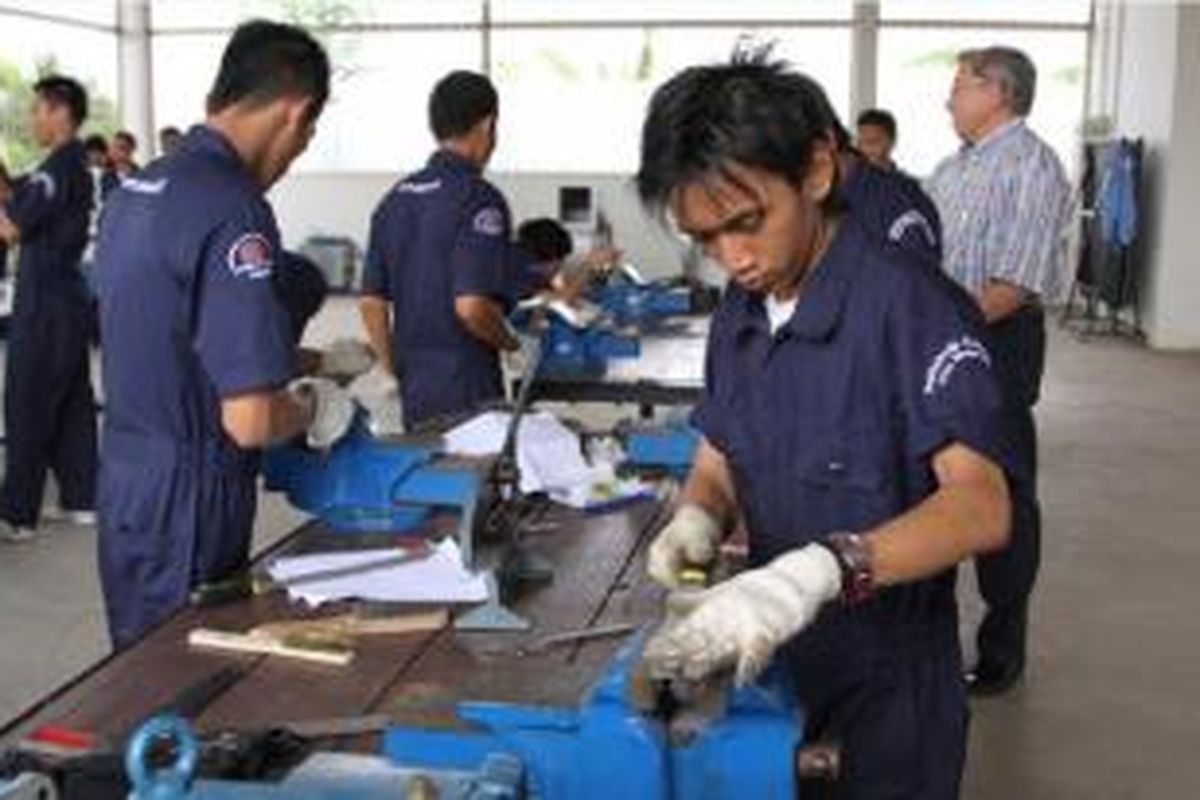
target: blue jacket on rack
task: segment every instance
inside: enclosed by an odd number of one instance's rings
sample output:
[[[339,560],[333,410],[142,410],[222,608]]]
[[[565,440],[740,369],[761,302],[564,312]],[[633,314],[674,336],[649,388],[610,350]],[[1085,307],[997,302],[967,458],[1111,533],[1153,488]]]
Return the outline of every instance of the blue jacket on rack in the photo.
[[[1139,220],[1137,200],[1138,151],[1132,142],[1122,139],[1113,146],[1105,163],[1098,200],[1098,209],[1102,239],[1111,245],[1130,247],[1137,238]]]

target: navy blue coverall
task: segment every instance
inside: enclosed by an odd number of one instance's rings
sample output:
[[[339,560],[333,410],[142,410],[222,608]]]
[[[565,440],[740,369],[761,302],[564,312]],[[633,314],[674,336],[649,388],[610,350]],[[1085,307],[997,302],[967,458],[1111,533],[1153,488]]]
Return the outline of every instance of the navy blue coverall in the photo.
[[[47,472],[53,471],[64,510],[92,510],[95,506],[97,461],[96,408],[90,377],[88,344],[92,312],[88,290],[79,265],[88,241],[88,223],[93,201],[93,186],[82,143],[74,139],[56,148],[32,174],[20,181],[6,211],[20,231],[21,243],[6,366],[5,423],[7,440],[5,481],[0,493],[0,517],[16,527],[35,527],[39,520]]]
[[[282,251],[273,213],[228,140],[211,128],[196,125],[173,155],[156,161],[108,196],[96,252],[96,281],[101,318],[106,409],[99,484],[100,570],[111,636],[115,647],[126,646],[181,605],[197,583],[219,579],[246,565],[255,510],[259,452],[239,448],[222,428],[221,401],[238,395],[277,389],[292,377],[295,365],[292,330],[270,279]]]
[[[1002,408],[976,306],[959,287],[916,255],[883,246],[850,213],[807,282],[791,319],[772,335],[762,297],[731,284],[713,318],[707,358],[705,397],[693,416],[698,428],[728,461],[749,535],[751,566],[762,566],[780,554],[840,531],[864,532],[920,504],[938,488],[931,462],[940,449],[958,442],[1004,466],[1010,462],[1002,431]],[[884,589],[862,606],[829,606],[816,623],[781,649],[782,663],[791,671],[807,715],[806,739],[840,743],[848,768],[839,798],[936,800],[956,798],[965,755],[967,710],[958,639],[953,568],[928,580]]]

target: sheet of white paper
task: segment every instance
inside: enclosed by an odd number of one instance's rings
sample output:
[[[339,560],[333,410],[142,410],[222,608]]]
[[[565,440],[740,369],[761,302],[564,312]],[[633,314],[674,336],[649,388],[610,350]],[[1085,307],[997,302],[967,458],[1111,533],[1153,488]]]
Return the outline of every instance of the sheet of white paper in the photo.
[[[487,584],[484,576],[472,573],[463,567],[459,548],[453,540],[447,539],[436,545],[432,554],[426,558],[321,581],[305,582],[288,590],[290,596],[313,606],[337,600],[354,598],[382,602],[481,602],[487,599]],[[386,548],[346,552],[334,552],[279,558],[267,568],[273,580],[281,581],[322,570],[337,569],[380,560],[398,551]]]
[[[614,358],[609,360],[606,366],[605,377],[610,380],[625,381],[651,381],[662,384],[675,384],[691,386],[702,386],[707,342],[705,338],[691,335],[682,337],[646,337],[641,341],[641,354],[635,358]]]
[[[532,412],[523,417],[518,428],[517,445],[517,458],[521,479],[521,490],[525,492],[545,492],[553,496],[569,492],[589,482],[591,469],[582,455],[578,436],[548,412]],[[451,454],[481,456],[500,453],[511,416],[505,412],[485,412],[446,433],[443,438],[446,451]]]

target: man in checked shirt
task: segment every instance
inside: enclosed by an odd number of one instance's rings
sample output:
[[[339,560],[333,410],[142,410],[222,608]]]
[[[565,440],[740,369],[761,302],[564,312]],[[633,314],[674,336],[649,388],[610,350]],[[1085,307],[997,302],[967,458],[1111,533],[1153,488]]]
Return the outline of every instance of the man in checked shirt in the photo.
[[[1005,693],[1019,680],[1025,667],[1027,611],[1040,556],[1040,514],[1036,486],[1037,441],[1033,408],[1038,398],[1045,353],[1045,328],[1042,298],[1054,299],[1062,266],[1060,240],[1067,220],[1069,189],[1062,165],[1052,149],[1025,124],[1035,95],[1036,69],[1023,51],[999,46],[961,52],[947,105],[963,146],[939,165],[925,188],[938,208],[944,232],[944,269],[976,298],[988,323],[989,347],[1004,399],[1009,442],[1029,479],[1011,487],[1013,518],[1011,541],[1006,551],[975,558],[978,582],[987,610],[977,635],[979,659],[967,678],[972,695]]]

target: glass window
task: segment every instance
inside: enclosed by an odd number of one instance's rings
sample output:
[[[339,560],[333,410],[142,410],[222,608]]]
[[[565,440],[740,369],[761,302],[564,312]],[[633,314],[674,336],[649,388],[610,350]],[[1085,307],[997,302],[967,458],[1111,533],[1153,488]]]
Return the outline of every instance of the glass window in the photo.
[[[152,8],[153,29],[160,30],[232,28],[242,20],[258,16],[299,22],[317,26],[412,23],[428,24],[451,23],[479,23],[482,15],[482,0],[326,0],[154,0]]]
[[[880,17],[885,20],[949,20],[959,22],[970,22],[989,21],[1035,23],[1086,23],[1090,20],[1091,0],[881,0]]]
[[[673,28],[646,28],[605,29],[499,30],[492,35],[493,75],[501,95],[500,141],[495,160],[496,169],[511,171],[633,172],[636,168],[641,124],[649,97],[655,88],[684,66],[725,60],[740,39],[750,34],[754,41],[775,42],[775,54],[808,72],[823,84],[834,106],[844,115],[848,106],[850,28],[745,29],[733,27]]]
[[[427,119],[428,96],[437,80],[453,69],[481,69],[481,38],[477,32],[427,32],[336,34],[327,40],[336,70],[331,99],[319,123],[317,133],[304,156],[297,163],[297,169],[315,171],[338,170],[410,170],[423,164],[434,146]]]
[[[669,20],[674,21],[705,20],[715,21],[766,20],[776,21],[849,19],[853,8],[853,0],[759,0],[753,3],[734,3],[727,0],[570,0],[492,0],[492,20],[499,22],[535,22],[621,21]]]
[[[45,16],[86,23],[94,25],[115,26],[118,0],[51,0],[5,0],[3,6],[7,9],[26,11]]]
[[[476,32],[405,32],[342,33],[321,36],[331,55],[335,72],[330,100],[318,124],[316,136],[294,169],[309,171],[410,169],[423,163],[433,145],[427,126],[426,101],[435,81],[455,68],[480,69],[482,39]],[[161,34],[153,38],[155,113],[155,126],[175,125],[183,128],[203,118],[204,99],[215,76],[227,37],[223,35]]]
[[[205,98],[214,78],[228,37],[223,35],[157,35],[152,38],[152,72],[154,124],[157,129],[170,125],[184,129],[203,119]]]
[[[1068,171],[1073,173],[1078,157],[1078,133],[1083,114],[1087,32],[984,29],[885,29],[880,30],[877,103],[895,114],[898,123],[897,164],[915,175],[927,176],[941,159],[960,146],[945,106],[955,68],[955,55],[962,49],[1001,43],[1022,48],[1038,68],[1038,84],[1029,125],[1055,148]]]
[[[25,170],[42,156],[33,143],[28,128],[28,107],[32,100],[31,85],[40,74],[58,72],[77,78],[88,89],[90,96],[90,118],[84,130],[110,133],[118,127],[116,108],[118,76],[116,35],[102,31],[0,13],[0,158],[14,170]]]

